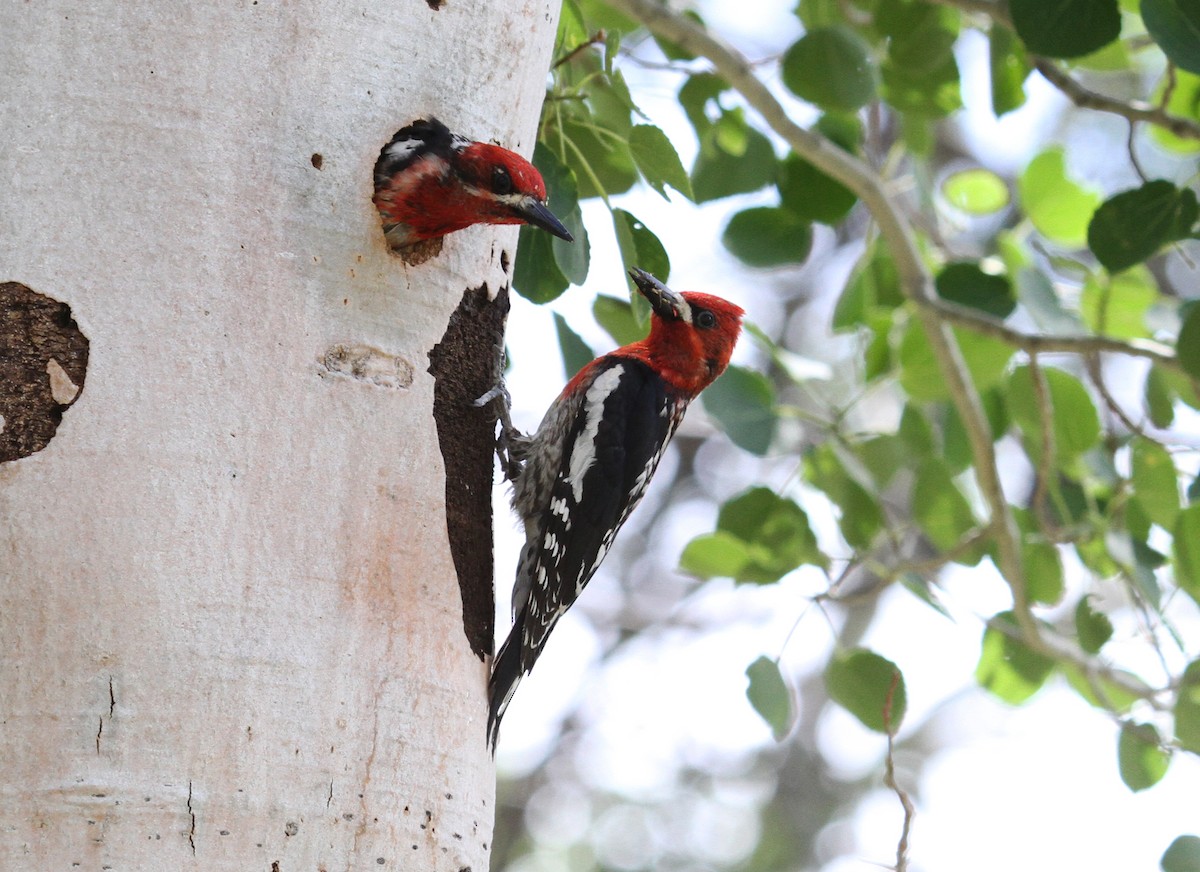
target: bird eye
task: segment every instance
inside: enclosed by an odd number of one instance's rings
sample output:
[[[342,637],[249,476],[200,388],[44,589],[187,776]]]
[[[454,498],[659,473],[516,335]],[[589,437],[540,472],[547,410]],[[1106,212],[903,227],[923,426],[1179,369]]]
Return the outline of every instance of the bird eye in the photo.
[[[492,178],[491,182],[493,192],[498,195],[505,195],[513,193],[513,181],[507,169],[501,166],[495,166],[492,171]]]
[[[699,310],[694,317],[694,322],[699,328],[706,329],[710,329],[716,326],[717,320],[715,315],[710,310]]]

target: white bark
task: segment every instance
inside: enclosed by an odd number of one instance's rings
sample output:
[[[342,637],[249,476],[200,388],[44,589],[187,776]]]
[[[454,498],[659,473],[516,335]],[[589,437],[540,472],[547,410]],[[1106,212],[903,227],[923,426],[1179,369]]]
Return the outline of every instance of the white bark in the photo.
[[[426,358],[466,288],[504,283],[499,253],[514,250],[516,229],[476,227],[449,237],[441,257],[414,269],[388,253],[371,200],[373,160],[394,131],[417,116],[435,114],[456,130],[530,152],[559,4],[449,0],[436,12],[421,2],[125,4],[42,0],[0,5],[0,277],[66,302],[92,345],[83,392],[44,451],[0,466],[0,866],[5,870],[486,870],[495,778],[485,743],[485,665],[470,651],[444,517],[443,464],[431,411],[433,383]],[[375,348],[372,373],[338,374],[338,346]]]

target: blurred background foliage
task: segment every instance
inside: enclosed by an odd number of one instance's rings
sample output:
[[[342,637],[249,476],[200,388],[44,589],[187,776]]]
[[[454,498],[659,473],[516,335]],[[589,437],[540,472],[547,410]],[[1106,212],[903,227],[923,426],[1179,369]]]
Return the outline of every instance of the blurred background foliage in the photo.
[[[1180,758],[1200,751],[1200,653],[1194,633],[1200,596],[1200,418],[1200,305],[1196,305],[1196,158],[1200,151],[1200,6],[1168,0],[801,0],[794,10],[797,39],[749,62],[706,27],[704,4],[671,12],[647,0],[565,0],[534,159],[576,244],[522,228],[513,288],[532,303],[548,304],[590,274],[590,234],[613,233],[622,260],[670,281],[671,265],[721,246],[778,315],[749,327],[738,362],[704,395],[644,505],[620,537],[601,574],[618,582],[576,609],[596,625],[597,660],[545,740],[513,760],[502,745],[494,870],[771,870],[828,868],[862,850],[841,824],[856,810],[888,798],[895,856],[873,858],[907,867],[901,791],[921,804],[919,773],[942,743],[954,695],[906,723],[906,686],[922,679],[895,654],[868,644],[902,599],[977,636],[976,684],[1006,705],[1033,705],[1045,685],[1068,688],[1114,726],[1110,766],[1131,792],[1153,788]],[[765,654],[742,659],[747,697],[708,700],[707,713],[751,705],[775,739],[723,749],[682,727],[683,747],[629,750],[639,733],[605,736],[604,709],[638,659],[695,649],[762,605],[731,598],[745,588],[775,588],[795,632],[758,643]],[[1036,86],[1065,95],[1037,152],[1005,167],[971,141],[967,112],[999,117],[993,136],[1032,136],[1002,125]],[[648,316],[638,296],[597,294],[588,328],[555,314],[557,338],[568,375],[600,351],[583,338],[598,326],[615,345],[641,336]],[[680,224],[704,203],[736,202],[719,236],[669,250],[634,211],[645,188],[669,200]],[[879,736],[873,767],[850,773],[827,760],[818,734],[832,706]],[[1154,848],[1168,872],[1200,869],[1200,841],[1186,836]],[[670,91],[685,122],[668,135],[641,107],[647,93]],[[967,52],[987,56],[983,105],[970,105],[959,64]],[[950,578],[973,587],[992,610],[957,604],[946,588]],[[603,774],[614,755],[655,770],[641,779]],[[801,633],[820,638],[817,654],[789,658]],[[771,103],[808,133],[793,135],[763,108]],[[704,694],[704,676],[676,674],[673,679]]]

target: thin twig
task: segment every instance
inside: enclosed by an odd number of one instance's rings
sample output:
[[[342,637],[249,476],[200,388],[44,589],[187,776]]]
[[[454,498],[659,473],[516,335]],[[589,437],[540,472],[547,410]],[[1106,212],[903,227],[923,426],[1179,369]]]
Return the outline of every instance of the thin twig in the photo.
[[[1200,139],[1200,125],[1189,119],[1173,115],[1161,108],[1140,102],[1126,102],[1089,90],[1046,58],[1034,58],[1034,65],[1040,74],[1079,107],[1118,115],[1132,122],[1139,121],[1150,123],[1163,128],[1180,138]]]
[[[897,844],[895,872],[906,872],[908,865],[908,846],[912,823],[915,816],[915,808],[908,794],[898,783],[895,777],[894,754],[894,737],[895,729],[892,723],[893,700],[901,677],[899,670],[894,670],[886,697],[883,713],[884,725],[887,737],[887,751],[885,765],[884,784],[896,793],[904,812],[901,834]]]
[[[605,30],[599,30],[584,42],[577,46],[552,64],[552,70],[569,62],[591,46],[604,43],[607,38]]]

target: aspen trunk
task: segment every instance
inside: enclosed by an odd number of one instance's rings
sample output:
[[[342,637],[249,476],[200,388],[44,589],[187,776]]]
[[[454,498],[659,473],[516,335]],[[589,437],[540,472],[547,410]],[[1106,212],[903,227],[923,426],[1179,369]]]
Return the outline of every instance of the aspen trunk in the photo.
[[[489,452],[485,437],[455,447],[455,433],[487,433],[486,423],[437,382],[445,416],[475,415],[474,431],[435,426],[429,353],[442,339],[452,312],[499,329],[502,305],[487,302],[507,281],[516,228],[475,227],[449,237],[440,257],[414,268],[388,253],[371,200],[373,161],[398,127],[431,113],[459,132],[530,153],[559,6],[554,2],[416,2],[141,4],[43,1],[0,5],[0,289],[0,446],[0,485],[0,870],[486,870],[493,817],[494,772],[485,743],[485,651],[491,648]],[[489,375],[494,350],[481,340],[468,358],[443,355],[443,367],[477,365],[473,387]],[[482,499],[453,507],[460,534],[452,550],[446,504],[482,488]],[[448,478],[442,452],[472,460]]]

